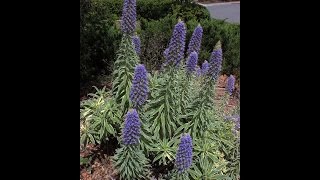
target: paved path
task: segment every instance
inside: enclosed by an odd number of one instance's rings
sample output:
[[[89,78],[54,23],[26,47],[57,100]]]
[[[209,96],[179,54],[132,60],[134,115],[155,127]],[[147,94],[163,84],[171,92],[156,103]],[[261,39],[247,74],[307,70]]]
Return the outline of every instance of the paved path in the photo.
[[[228,3],[220,3],[204,4],[200,4],[206,7],[209,11],[212,18],[221,19],[226,19],[227,22],[235,23],[239,23],[240,25],[240,2],[232,2]]]

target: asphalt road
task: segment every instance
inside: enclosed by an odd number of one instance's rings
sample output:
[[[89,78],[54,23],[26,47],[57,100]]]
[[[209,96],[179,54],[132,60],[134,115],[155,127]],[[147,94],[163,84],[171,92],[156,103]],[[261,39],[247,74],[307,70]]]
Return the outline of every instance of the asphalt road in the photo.
[[[205,5],[208,9],[210,13],[211,17],[218,19],[226,19],[227,22],[235,23],[239,23],[240,25],[240,2],[235,2],[237,3],[229,3],[217,4],[213,4]]]

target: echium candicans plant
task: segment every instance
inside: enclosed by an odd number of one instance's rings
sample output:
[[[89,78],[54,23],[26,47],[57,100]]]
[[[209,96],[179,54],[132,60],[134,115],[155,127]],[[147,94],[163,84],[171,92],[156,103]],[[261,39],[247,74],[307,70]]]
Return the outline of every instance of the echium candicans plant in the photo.
[[[186,116],[188,120],[188,124],[191,131],[191,136],[202,138],[203,134],[207,129],[210,121],[207,115],[207,111],[213,107],[213,100],[215,85],[216,81],[221,69],[222,57],[222,52],[220,40],[216,45],[211,55],[209,65],[208,74],[204,77],[204,81],[201,90],[197,96],[188,107],[187,110]]]
[[[165,56],[166,56],[166,61],[164,64],[164,66],[170,65],[172,64],[177,67],[180,63],[181,61],[184,57],[185,44],[186,34],[186,26],[184,22],[179,19],[179,22],[175,25],[172,36],[171,37],[167,52]]]
[[[165,60],[161,66],[161,71],[165,70],[164,69],[164,67],[166,67],[168,65],[169,61],[168,60],[168,56],[169,48],[166,48],[164,52],[163,51],[163,56]]]
[[[198,60],[198,53],[195,51],[193,51],[189,56],[186,63],[186,70],[188,75],[193,74],[191,73],[195,72]]]
[[[179,96],[179,100],[178,102],[179,106],[178,110],[181,115],[185,115],[186,111],[186,107],[190,100],[189,95],[190,88],[190,83],[193,78],[193,75],[196,75],[197,72],[196,71],[198,59],[198,55],[197,52],[193,51],[189,56],[187,59],[185,67],[185,74],[183,70],[181,71],[183,72],[182,74],[180,69],[180,71],[176,73],[178,85],[177,88],[178,89],[177,93]]]
[[[183,21],[179,20],[179,22],[175,25],[169,45],[166,51],[165,49],[164,56],[166,60],[162,67],[164,71],[161,75],[157,80],[157,86],[154,90],[154,92],[151,92],[150,101],[147,105],[146,112],[148,115],[149,122],[152,122],[150,129],[155,139],[159,138],[162,140],[173,137],[175,131],[179,120],[177,114],[177,102],[174,100],[179,98],[175,90],[177,84],[175,80],[177,71],[177,67],[180,63],[184,57],[185,42],[186,32],[186,27]]]
[[[179,73],[177,75],[178,78],[177,81],[179,85],[177,86],[178,88],[177,95],[178,93],[180,97],[179,100],[179,112],[183,117],[186,113],[186,107],[190,100],[189,93],[190,95],[190,90],[192,89],[190,84],[193,77],[193,75],[200,76],[201,74],[200,70],[197,70],[198,57],[199,51],[200,53],[201,42],[203,31],[202,26],[201,28],[200,23],[194,30],[188,46],[187,57],[185,65],[186,66],[181,69],[185,69],[186,73],[187,74],[181,77]]]
[[[231,95],[232,95],[233,92],[235,87],[234,88],[235,82],[235,77],[232,75],[230,75],[227,79],[226,87],[225,87],[228,94]]]
[[[127,113],[125,117],[124,125],[122,133],[122,143],[120,148],[116,150],[116,152],[113,158],[113,162],[115,167],[119,173],[121,179],[144,179],[148,176],[149,162],[140,148],[139,143],[140,134],[141,128],[141,122],[138,114],[135,109],[130,109]]]
[[[178,170],[179,173],[182,173],[186,171],[191,166],[192,162],[192,139],[190,135],[188,134],[183,134],[180,140],[180,143],[177,151],[175,165]]]
[[[142,64],[140,64],[135,67],[134,75],[130,92],[130,99],[132,103],[134,108],[140,107],[144,104],[147,99],[149,91],[149,87],[148,86],[149,84],[147,75],[147,71],[144,65]]]
[[[143,115],[141,116],[144,117],[143,114],[142,107],[145,103],[148,97],[149,89],[149,83],[147,71],[144,65],[140,64],[135,67],[134,76],[132,81],[132,85],[130,91],[130,95],[129,95],[132,106],[133,107],[138,111],[139,115]],[[147,119],[143,117],[143,123],[141,127],[141,144],[142,149],[147,151],[148,150],[145,146],[150,146],[151,140],[150,142],[149,122],[145,120]]]
[[[211,54],[209,64],[209,74],[213,80],[214,84],[217,81],[221,70],[222,64],[222,52],[221,43],[222,42],[218,41],[215,46]]]
[[[194,50],[198,55],[200,52],[201,42],[202,40],[203,30],[200,24],[195,28],[190,41],[188,46],[187,55],[190,55]]]
[[[124,0],[123,8],[122,12],[121,23],[121,29],[124,34],[131,34],[135,31],[136,25],[136,15],[137,17],[136,10],[136,0]]]
[[[208,61],[205,60],[202,65],[201,69],[201,73],[202,75],[206,75],[207,74],[209,69],[209,65]]]
[[[180,142],[178,146],[178,148],[176,152],[175,164],[173,172],[171,179],[180,180],[189,179],[189,176],[188,171],[192,164],[193,154],[193,147],[192,140],[191,136],[187,133],[185,133],[181,135]]]
[[[114,65],[113,80],[113,85],[112,89],[113,95],[117,104],[119,104],[121,108],[122,116],[126,113],[129,107],[129,94],[135,66],[140,63],[139,57],[138,57],[134,46],[132,42],[132,35],[135,30],[136,26],[136,0],[124,0],[123,11],[121,19],[121,29],[123,34],[119,49],[117,53],[116,58]]]
[[[139,36],[136,34],[132,37],[132,41],[135,48],[135,50],[138,56],[139,54],[140,56],[141,50],[141,42]]]

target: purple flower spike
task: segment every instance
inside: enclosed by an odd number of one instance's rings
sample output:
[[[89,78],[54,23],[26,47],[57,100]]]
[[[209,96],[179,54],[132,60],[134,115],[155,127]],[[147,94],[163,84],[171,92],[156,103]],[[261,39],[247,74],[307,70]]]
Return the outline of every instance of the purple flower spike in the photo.
[[[131,34],[135,31],[136,25],[136,0],[124,0],[122,15],[121,20],[121,29],[123,33],[127,34]]]
[[[230,96],[234,90],[235,80],[234,76],[232,75],[230,75],[227,80],[226,86],[226,90],[229,94]]]
[[[188,47],[187,55],[189,55],[194,51],[198,53],[198,55],[200,50],[202,37],[203,33],[203,30],[200,24],[195,28],[190,41]]]
[[[208,73],[209,67],[209,63],[206,61],[204,61],[202,65],[201,72],[202,70],[202,75],[206,75]]]
[[[189,134],[185,134],[181,137],[179,146],[177,151],[175,164],[177,168],[179,173],[181,173],[185,171],[191,166],[192,162],[192,139],[190,135]]]
[[[186,63],[186,65],[187,73],[190,74],[196,70],[197,63],[198,59],[198,56],[197,51],[196,53],[195,51],[191,53]]]
[[[165,62],[162,64],[161,69],[161,70],[165,69],[163,68],[168,65],[169,61],[168,60],[168,56],[169,48],[165,49],[165,51],[163,53],[164,59],[165,57]]]
[[[138,54],[136,55],[140,55],[141,51],[140,48],[141,44],[139,36],[136,35],[132,37],[132,41],[134,45],[136,53]]]
[[[210,76],[212,76],[214,83],[217,80],[221,70],[222,62],[222,54],[221,43],[222,42],[218,41],[211,55],[210,60],[209,70]]]
[[[130,99],[133,104],[134,107],[137,107],[143,105],[147,99],[149,90],[148,86],[149,84],[147,74],[147,72],[144,65],[142,64],[140,64],[136,66],[132,83],[131,90],[129,95]]]
[[[122,133],[123,135],[123,143],[126,145],[132,145],[137,144],[139,143],[140,133],[141,124],[138,113],[137,112],[135,109],[130,109],[127,113],[125,119],[125,123],[124,128]]]
[[[175,26],[171,39],[169,44],[167,58],[167,62],[168,64],[172,62],[175,66],[179,66],[180,61],[184,58],[185,43],[186,33],[186,27],[183,21],[179,21]]]

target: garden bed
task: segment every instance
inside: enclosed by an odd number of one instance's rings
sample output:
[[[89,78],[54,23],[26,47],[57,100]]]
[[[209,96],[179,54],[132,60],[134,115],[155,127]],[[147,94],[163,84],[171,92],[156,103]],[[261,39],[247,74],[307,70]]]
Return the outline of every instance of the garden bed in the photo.
[[[111,158],[114,154],[116,149],[119,147],[117,139],[113,138],[106,144],[99,145],[95,146],[92,144],[88,144],[87,147],[80,151],[80,156],[84,158],[90,157],[90,162],[85,166],[80,164],[80,180],[118,180],[119,176],[112,163]],[[215,102],[221,103],[221,99],[225,94],[225,89],[227,77],[226,75],[221,75],[219,78],[218,83],[216,87],[216,93]],[[153,177],[157,178],[162,175],[167,173],[169,170],[173,169],[173,164],[170,164],[166,166],[161,166],[153,165],[152,169]],[[225,111],[229,111],[238,105],[239,101],[239,97],[237,95],[239,90],[239,86],[237,83],[235,86],[235,95],[231,97],[229,101],[227,106],[225,107]],[[87,96],[83,96],[82,99],[87,99]],[[111,82],[106,83],[111,87]],[[100,86],[105,83],[98,83]]]
[[[141,29],[136,29],[137,9],[144,6],[134,1],[124,0],[121,20],[121,30],[112,23],[118,16],[112,16],[110,22],[113,33],[109,31],[101,37],[105,42],[111,36],[119,39],[113,43],[115,48],[108,49],[115,55],[113,63],[94,53],[94,55],[105,63],[95,63],[103,69],[107,69],[106,73],[95,73],[108,75],[107,71],[112,71],[112,78],[101,79],[94,76],[89,76],[98,87],[90,88],[90,84],[86,84],[87,89],[82,89],[80,96],[80,179],[110,179],[114,180],[123,179],[168,179],[195,179],[240,180],[240,125],[239,86],[236,81],[240,79],[239,68],[239,57],[238,48],[240,26],[230,26],[221,21],[210,19],[207,9],[203,6],[192,4],[175,4],[173,12],[169,14],[159,21],[140,17]],[[138,11],[141,16],[154,11],[148,7],[146,11]],[[157,57],[151,56],[153,52],[158,52]],[[110,7],[102,3],[103,8]],[[232,34],[235,38],[226,38]],[[142,31],[152,29],[149,33]],[[84,77],[91,73],[83,73]],[[161,37],[153,40],[154,36]],[[203,10],[198,11],[195,6]],[[92,12],[99,12],[94,8]],[[105,30],[110,26],[103,26]],[[87,32],[91,34],[97,30]],[[96,24],[100,20],[92,22]],[[220,77],[219,74],[227,74]]]

